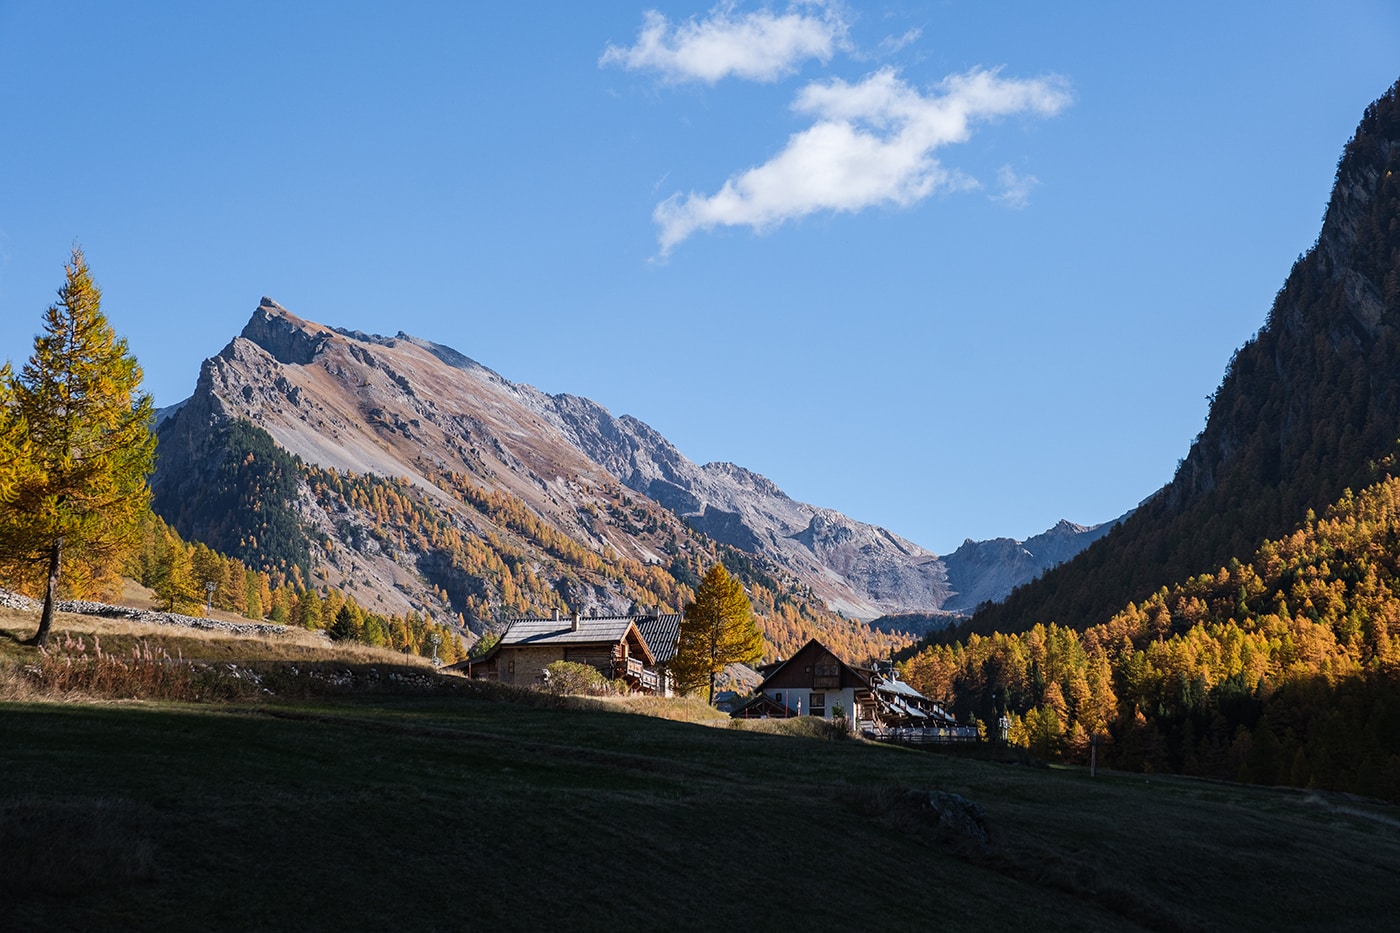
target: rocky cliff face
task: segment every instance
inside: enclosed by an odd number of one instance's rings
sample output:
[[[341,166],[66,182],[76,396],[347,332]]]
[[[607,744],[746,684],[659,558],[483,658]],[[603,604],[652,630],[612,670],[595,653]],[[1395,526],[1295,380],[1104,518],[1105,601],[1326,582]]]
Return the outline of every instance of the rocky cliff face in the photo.
[[[156,502],[183,533],[201,536],[184,504],[221,469],[221,425],[243,420],[264,429],[278,446],[306,462],[347,474],[370,474],[404,481],[444,508],[455,507],[440,478],[451,472],[519,501],[548,527],[598,553],[608,549],[637,564],[671,566],[692,530],[756,556],[798,582],[834,610],[865,618],[896,611],[965,607],[1000,596],[1093,538],[1092,531],[1067,524],[1044,536],[1046,547],[987,545],[974,557],[966,544],[953,564],[889,531],[792,499],[768,479],[731,463],[694,464],[652,428],[629,416],[616,417],[589,399],[514,384],[455,350],[407,335],[385,337],[332,329],[297,317],[265,297],[240,335],[203,366],[194,397],[162,414]],[[318,540],[353,543],[323,570],[337,580],[366,580],[394,610],[427,601],[442,586],[415,584],[414,574],[436,580],[433,555],[393,556],[346,515],[331,514],[305,491],[297,507]],[[573,598],[612,612],[629,609],[627,596],[602,584]],[[684,521],[667,527],[654,516],[619,515],[629,494]],[[474,515],[462,519],[467,532],[485,535],[498,531]]]
[[[1279,538],[1301,524],[1308,509],[1321,511],[1347,488],[1360,489],[1394,469],[1400,426],[1400,87],[1399,83],[1368,108],[1352,140],[1345,147],[1318,241],[1293,267],[1257,336],[1236,352],[1211,403],[1206,427],[1193,443],[1172,481],[1137,510],[1118,532],[1031,587],[973,620],[976,630],[1020,630],[1042,619],[1077,626],[1094,624],[1160,586],[1219,568],[1232,557],[1245,558],[1264,538]]]

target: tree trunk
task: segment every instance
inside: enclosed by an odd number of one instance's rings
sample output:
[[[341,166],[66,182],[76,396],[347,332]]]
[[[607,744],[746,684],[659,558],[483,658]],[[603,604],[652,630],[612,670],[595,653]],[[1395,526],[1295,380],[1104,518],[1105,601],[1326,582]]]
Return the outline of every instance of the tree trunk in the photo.
[[[43,608],[39,628],[29,643],[41,648],[46,647],[50,631],[56,601],[64,539],[60,535],[51,545],[49,557],[49,567]]]
[[[711,628],[710,664],[708,704],[713,706],[716,681],[716,662],[719,627],[720,622],[716,621]]]

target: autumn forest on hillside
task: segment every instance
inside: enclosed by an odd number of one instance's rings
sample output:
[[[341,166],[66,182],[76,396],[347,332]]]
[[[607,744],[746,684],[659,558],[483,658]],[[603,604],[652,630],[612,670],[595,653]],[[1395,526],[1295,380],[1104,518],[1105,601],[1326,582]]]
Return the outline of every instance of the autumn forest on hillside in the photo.
[[[1400,429],[1400,255],[1400,88],[1399,82],[1368,108],[1341,157],[1319,242],[1295,263],[1259,333],[1234,354],[1210,406],[1207,423],[1169,484],[1076,559],[931,639],[906,664],[913,682],[987,723],[1006,716],[1010,737],[1054,758],[1084,761],[1097,739],[1103,759],[1130,770],[1178,772],[1259,783],[1334,788],[1400,800],[1400,604],[1396,603],[1400,537],[1396,522],[1396,447]]]
[[[1323,787],[1400,800],[1400,519],[1400,480],[1389,478],[1355,496],[1348,492],[1321,520],[1310,514],[1302,527],[1284,539],[1264,543],[1248,563],[1236,561],[1127,606],[1106,623],[1081,631],[1042,623],[1021,634],[971,635],[965,643],[924,647],[903,665],[907,678],[926,694],[949,698],[958,714],[992,724],[1005,715],[1010,739],[1048,758],[1087,762],[1093,737],[1102,739],[1101,759],[1128,770],[1184,773],[1257,783]]]
[[[908,639],[841,619],[750,556],[721,545],[681,546],[676,518],[652,503],[622,495],[591,514],[596,521],[620,521],[659,537],[672,565],[643,564],[608,549],[599,554],[562,535],[509,495],[484,489],[467,477],[423,464],[437,491],[469,506],[492,531],[478,535],[445,517],[429,495],[406,480],[343,473],[303,463],[250,423],[235,422],[223,433],[221,466],[199,495],[181,501],[176,520],[203,517],[220,549],[185,539],[149,508],[138,512],[120,562],[75,562],[63,589],[72,596],[112,592],[123,574],[149,587],[169,610],[199,615],[207,606],[246,617],[328,633],[333,638],[454,662],[472,650],[474,622],[487,647],[495,619],[570,610],[560,578],[582,587],[603,579],[629,593],[635,611],[676,611],[688,602],[705,567],[722,561],[743,581],[765,636],[765,658],[786,657],[813,636],[859,665],[904,648],[901,672],[918,690],[946,702],[960,720],[979,723],[985,735],[1026,747],[1043,759],[1084,763],[1093,747],[1103,763],[1132,771],[1184,773],[1257,783],[1323,787],[1400,800],[1400,481],[1389,477],[1355,495],[1349,491],[1320,519],[1309,513],[1293,534],[1264,543],[1254,554],[1130,603],[1106,622],[1079,630],[1053,623],[907,650]],[[326,582],[341,547],[438,554],[430,569],[442,602],[458,610],[455,619],[437,622],[425,613],[380,613],[355,598],[353,579],[335,587]],[[327,514],[341,516],[336,535],[319,535],[299,519],[294,505],[302,487]],[[42,593],[43,563],[11,561],[10,579],[21,592]]]

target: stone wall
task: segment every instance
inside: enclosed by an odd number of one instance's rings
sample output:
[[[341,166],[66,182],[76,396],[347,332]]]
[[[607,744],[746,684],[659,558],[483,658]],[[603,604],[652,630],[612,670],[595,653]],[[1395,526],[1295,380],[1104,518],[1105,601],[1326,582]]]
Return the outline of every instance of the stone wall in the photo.
[[[173,625],[245,635],[273,635],[285,632],[285,626],[272,623],[236,623],[175,613],[161,612],[80,600],[61,600],[54,607],[60,612],[116,618],[157,625]],[[36,613],[42,611],[42,602],[8,590],[0,589],[0,607]]]

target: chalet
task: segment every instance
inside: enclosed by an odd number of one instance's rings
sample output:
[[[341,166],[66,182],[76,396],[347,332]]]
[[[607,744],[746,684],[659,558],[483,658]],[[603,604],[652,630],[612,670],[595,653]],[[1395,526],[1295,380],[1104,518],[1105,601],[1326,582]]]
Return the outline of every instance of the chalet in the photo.
[[[906,741],[954,741],[977,739],[976,727],[961,725],[938,703],[922,695],[911,685],[899,679],[893,665],[878,664],[871,668],[857,668],[847,664],[814,639],[787,660],[763,668],[764,677],[753,700],[732,712],[734,718],[806,715],[830,718],[841,715],[868,736]]]
[[[864,720],[873,716],[876,708],[868,674],[848,665],[815,639],[811,640],[787,660],[761,668],[764,678],[757,688],[755,700],[731,714],[740,718],[765,713],[772,715],[794,714],[831,718],[839,714],[851,721]]]
[[[625,681],[635,691],[646,693],[670,693],[670,679],[665,665],[674,654],[679,628],[680,615],[584,617],[577,614],[562,619],[557,615],[553,618],[525,618],[512,621],[495,645],[480,657],[453,665],[473,678],[527,685],[543,683],[545,668],[556,660],[588,664],[610,679]]]

